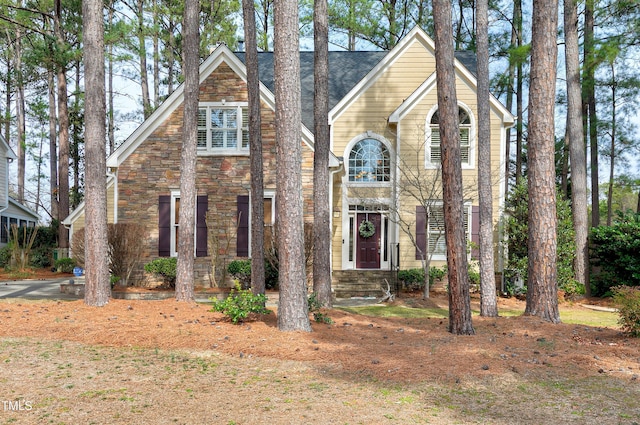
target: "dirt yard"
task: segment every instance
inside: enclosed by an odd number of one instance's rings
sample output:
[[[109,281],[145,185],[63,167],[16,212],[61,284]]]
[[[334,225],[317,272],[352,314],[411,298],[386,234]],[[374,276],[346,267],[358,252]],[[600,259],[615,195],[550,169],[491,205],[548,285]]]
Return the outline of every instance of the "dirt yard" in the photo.
[[[374,318],[335,310],[328,312],[334,324],[313,324],[313,333],[277,331],[275,312],[235,326],[207,305],[160,301],[113,300],[101,308],[87,307],[81,300],[69,302],[10,300],[0,303],[0,379],[1,423],[192,424],[337,424],[411,423],[454,424],[480,423],[495,424],[633,424],[640,423],[640,340],[625,337],[618,329],[567,324],[553,325],[531,317],[473,318],[476,336],[456,336],[447,332],[447,318],[415,319]],[[501,298],[499,307],[513,309],[521,301]],[[431,307],[446,307],[446,299],[442,297],[427,301]],[[421,303],[414,298],[396,301],[412,309]],[[585,307],[563,303],[560,309],[581,309]]]

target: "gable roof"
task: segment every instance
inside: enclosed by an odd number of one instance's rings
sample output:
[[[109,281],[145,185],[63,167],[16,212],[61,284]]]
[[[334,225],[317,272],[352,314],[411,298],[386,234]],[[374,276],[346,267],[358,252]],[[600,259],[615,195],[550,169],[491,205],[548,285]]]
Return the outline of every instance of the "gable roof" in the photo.
[[[12,197],[8,197],[9,203],[9,205],[14,207],[16,209],[23,213],[26,217],[31,217],[34,221],[38,222],[40,218],[36,212],[27,206],[21,203],[17,200]]]
[[[331,110],[379,63],[388,55],[390,51],[328,51],[329,71],[329,109]],[[301,98],[302,121],[308,130],[314,133],[314,115],[313,111],[314,89],[314,51],[302,51],[300,56]],[[275,88],[274,71],[274,52],[258,52],[258,62],[260,81],[274,93]],[[470,51],[457,51],[454,56],[475,75],[477,68],[475,54]],[[245,52],[236,52],[237,57],[245,64]]]
[[[8,158],[12,160],[16,160],[17,158],[16,154],[15,153],[2,135],[0,135],[0,146],[4,148],[6,152],[5,154],[7,159]]]
[[[328,57],[329,67],[329,109],[331,109],[350,92],[353,87],[364,78],[371,69],[387,55],[388,51],[329,51]],[[313,112],[314,88],[314,51],[309,51],[300,52],[301,105],[301,114],[302,122],[309,131],[314,132],[314,116]],[[258,62],[260,81],[273,92],[275,91],[274,66],[274,52],[258,52]],[[236,54],[241,61],[245,62],[245,52],[237,52]]]

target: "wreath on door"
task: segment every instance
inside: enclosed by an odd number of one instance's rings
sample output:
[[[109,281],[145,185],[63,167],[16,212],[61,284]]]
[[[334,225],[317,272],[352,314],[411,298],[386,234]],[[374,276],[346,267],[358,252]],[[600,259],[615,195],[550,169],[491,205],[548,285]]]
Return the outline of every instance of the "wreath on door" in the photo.
[[[359,228],[359,235],[364,238],[368,238],[374,235],[376,230],[374,225],[371,221],[367,220],[364,220],[360,223]]]

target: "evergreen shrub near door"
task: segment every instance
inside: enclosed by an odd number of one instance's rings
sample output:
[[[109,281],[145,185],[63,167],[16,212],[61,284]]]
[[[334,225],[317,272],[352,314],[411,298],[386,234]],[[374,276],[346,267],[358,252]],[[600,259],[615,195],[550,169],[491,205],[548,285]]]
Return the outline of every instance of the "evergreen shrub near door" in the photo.
[[[398,279],[401,283],[403,288],[410,290],[418,290],[423,288],[424,284],[424,270],[421,268],[413,268],[415,269],[400,270],[398,273]],[[435,282],[441,280],[446,274],[446,267],[439,268],[437,267],[431,267],[429,274],[429,281],[430,287]]]

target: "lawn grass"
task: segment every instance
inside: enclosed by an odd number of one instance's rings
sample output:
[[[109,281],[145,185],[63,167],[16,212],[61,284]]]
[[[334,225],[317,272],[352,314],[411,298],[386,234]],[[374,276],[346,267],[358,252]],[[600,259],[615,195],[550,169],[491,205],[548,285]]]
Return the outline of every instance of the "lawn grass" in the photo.
[[[375,317],[425,318],[448,318],[448,310],[445,308],[415,308],[402,306],[372,305],[374,306],[352,307],[337,307],[340,309],[352,313]],[[614,312],[598,311],[580,307],[573,307],[569,309],[560,307],[560,318],[563,323],[574,324],[579,324],[587,326],[601,327],[618,328],[618,314]],[[510,317],[522,315],[525,311],[522,309],[499,309],[499,315],[505,317]],[[479,316],[479,310],[472,310],[472,315]]]

